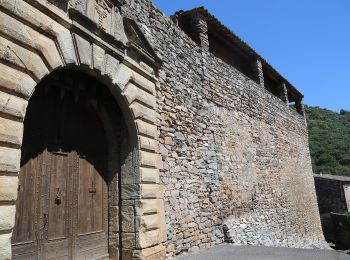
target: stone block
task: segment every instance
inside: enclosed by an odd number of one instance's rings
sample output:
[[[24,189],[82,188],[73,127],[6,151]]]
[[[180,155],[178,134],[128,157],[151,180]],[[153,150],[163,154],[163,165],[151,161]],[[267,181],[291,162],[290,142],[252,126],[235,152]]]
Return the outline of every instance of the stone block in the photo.
[[[51,68],[55,68],[59,67],[63,65],[61,58],[54,41],[51,39],[20,22],[14,18],[0,11],[0,31],[5,34],[9,36],[26,45],[28,45],[32,48],[42,53]]]
[[[17,93],[26,98],[29,98],[34,90],[34,89],[37,84],[29,75],[17,70],[10,67],[1,63],[0,64],[0,84],[1,86],[9,91],[17,92]]]
[[[165,217],[164,201],[161,199],[142,199],[136,201],[136,215],[137,215],[139,219],[142,219],[138,216],[151,216],[157,219],[158,224],[157,228],[159,229],[159,239],[162,241],[166,241],[167,237],[167,229]]]
[[[135,232],[135,228],[134,211],[134,207],[132,206],[122,206],[121,209],[121,214],[122,220],[121,218],[122,224],[122,231],[128,233]]]
[[[3,113],[12,117],[23,119],[25,115],[26,108],[28,103],[29,102],[23,99],[6,93],[0,91],[0,109],[1,113]]]
[[[132,83],[128,83],[124,91],[124,93],[130,104],[135,101],[135,100],[148,106],[149,107],[154,109],[156,105],[156,101],[155,96],[145,91],[134,84]]]
[[[141,184],[140,187],[140,194],[141,198],[150,198],[154,199],[159,198],[163,198],[164,196],[164,189],[163,185],[157,184]]]
[[[145,150],[155,152],[157,149],[158,144],[157,141],[152,138],[148,138],[143,136],[139,136],[139,146],[141,150]]]
[[[130,109],[132,110],[135,119],[140,119],[144,121],[146,121],[152,124],[155,124],[156,118],[156,113],[154,110],[147,107],[140,103],[135,102],[130,105]]]
[[[122,255],[121,259],[130,260],[135,260],[135,258],[133,258],[133,251],[135,250],[131,249],[123,249],[122,247],[121,251],[122,249]]]
[[[146,78],[138,73],[134,71],[133,72],[133,76],[132,81],[138,86],[144,89],[153,95],[155,94],[155,84],[151,81]]]
[[[0,142],[18,146],[20,147],[22,142],[23,130],[23,123],[3,118],[0,117]]]
[[[92,47],[90,42],[80,36],[76,34],[74,34],[74,38],[76,43],[79,60],[81,64],[86,65],[90,67],[92,67]]]
[[[145,215],[157,214],[162,208],[164,203],[162,199],[139,199],[141,200],[137,200],[135,205],[136,205],[135,209],[136,211],[136,215],[141,216],[147,214]]]
[[[57,23],[52,22],[49,30],[51,30],[55,35],[60,49],[64,60],[66,64],[78,64],[75,50],[72,37],[70,31],[66,28]]]
[[[12,202],[16,200],[17,198],[18,178],[17,176],[0,176],[0,201],[7,202],[12,201]]]
[[[132,72],[128,67],[123,64],[120,64],[115,75],[113,79],[113,83],[117,85],[121,90],[124,90],[125,86],[128,84],[132,77]]]
[[[93,67],[99,71],[104,71],[104,64],[105,54],[105,50],[99,46],[95,44],[94,43],[92,47],[93,53]]]
[[[159,169],[160,168],[159,161],[161,156],[159,154],[143,151],[138,152],[140,153],[139,157],[140,163],[141,166],[146,167]]]
[[[160,233],[159,229],[154,229],[156,230],[144,231],[138,231],[136,234],[136,247],[137,249],[141,249],[157,245],[160,243]]]
[[[138,216],[137,219],[136,224],[139,230],[150,231],[150,230],[159,229],[159,215],[157,214],[153,214],[155,215],[150,215]]]
[[[3,147],[0,147],[0,172],[19,172],[20,166],[21,149],[16,149]]]
[[[0,206],[0,231],[7,231],[11,230],[14,226],[15,220],[15,215],[16,207],[15,205],[11,205],[7,206],[4,205]]]
[[[141,183],[156,183],[158,184],[160,182],[159,171],[158,169],[144,168],[141,167],[140,170],[140,175]]]
[[[135,244],[136,240],[135,237],[135,233],[125,233],[123,232],[121,236],[122,236],[122,241],[123,249],[133,249],[135,248]]]
[[[134,253],[134,259],[151,260],[158,260],[165,259],[165,249],[163,245],[159,245],[152,247],[143,249],[141,250],[135,250]]]
[[[103,74],[107,75],[112,81],[117,73],[119,66],[119,61],[114,57],[109,54],[106,54],[105,57],[105,67],[104,65],[105,70]]]
[[[122,200],[128,200],[135,199],[140,197],[140,186],[137,184],[122,184],[121,191],[121,196]]]
[[[0,5],[4,8],[6,13],[11,13],[21,17],[24,20],[29,22],[34,26],[38,27],[46,33],[55,37],[56,37],[61,53],[67,65],[72,63],[77,64],[77,60],[75,54],[75,50],[72,38],[69,30],[54,20],[46,14],[24,1],[20,1],[18,2],[14,1],[0,0]],[[51,4],[47,5],[46,1],[41,1],[41,4],[45,4],[50,10]]]
[[[45,64],[39,55],[6,39],[0,36],[0,59],[1,59],[23,69],[29,71],[39,80],[49,73],[49,71]]]
[[[11,234],[1,234],[0,237],[0,259],[3,260],[10,260],[11,258]]]
[[[118,232],[120,231],[119,222],[119,207],[117,206],[113,206],[109,208],[110,213],[109,211],[110,216],[109,221],[109,231],[112,232]]]
[[[156,138],[158,134],[156,125],[151,124],[143,121],[139,119],[137,121],[136,119],[136,124],[138,132],[138,133],[152,138]]]

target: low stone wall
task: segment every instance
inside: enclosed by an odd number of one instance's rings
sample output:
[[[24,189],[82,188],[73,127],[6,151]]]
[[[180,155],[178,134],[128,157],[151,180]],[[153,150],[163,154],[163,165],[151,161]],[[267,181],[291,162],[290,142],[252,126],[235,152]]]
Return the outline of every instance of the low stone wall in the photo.
[[[320,214],[335,212],[336,213],[344,213],[349,210],[347,204],[345,189],[346,185],[350,185],[350,177],[343,176],[321,175],[314,175],[317,198]]]
[[[332,213],[331,216],[334,225],[335,235],[334,240],[336,248],[344,250],[350,249],[350,218],[348,214],[342,214]]]

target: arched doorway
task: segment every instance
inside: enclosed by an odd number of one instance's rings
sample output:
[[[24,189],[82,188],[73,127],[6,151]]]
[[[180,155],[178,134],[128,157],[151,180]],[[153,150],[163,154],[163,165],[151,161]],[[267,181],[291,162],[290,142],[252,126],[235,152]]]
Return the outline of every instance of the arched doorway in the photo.
[[[107,88],[89,76],[74,71],[62,70],[51,74],[38,85],[30,100],[25,118],[17,203],[16,220],[12,238],[13,259],[106,259],[118,259],[120,243],[119,213],[120,189],[119,176],[123,154],[120,149],[127,146],[127,135],[121,111]]]

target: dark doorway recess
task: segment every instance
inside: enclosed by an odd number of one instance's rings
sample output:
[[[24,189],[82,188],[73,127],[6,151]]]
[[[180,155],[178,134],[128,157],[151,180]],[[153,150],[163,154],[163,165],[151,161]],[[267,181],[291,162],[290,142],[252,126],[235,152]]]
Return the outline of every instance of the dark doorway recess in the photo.
[[[17,202],[16,221],[12,239],[13,259],[110,259],[118,259],[120,246],[120,204],[120,170],[127,153],[127,133],[121,111],[109,89],[90,76],[75,71],[61,70],[51,74],[38,85],[29,102],[25,119]]]

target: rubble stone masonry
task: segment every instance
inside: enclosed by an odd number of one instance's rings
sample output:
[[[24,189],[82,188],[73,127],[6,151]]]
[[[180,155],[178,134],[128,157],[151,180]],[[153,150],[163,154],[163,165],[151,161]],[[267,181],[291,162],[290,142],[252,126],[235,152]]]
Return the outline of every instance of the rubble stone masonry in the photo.
[[[163,61],[159,74],[160,81],[157,87],[157,111],[159,115],[157,122],[159,132],[160,150],[165,167],[161,172],[161,181],[165,187],[165,206],[168,239],[166,243],[168,256],[207,247],[227,241],[237,244],[265,245],[299,247],[324,246],[317,205],[308,144],[308,136],[305,118],[280,99],[270,93],[261,86],[192,41],[170,18],[165,16],[150,1],[132,0],[123,10],[125,15],[137,20],[144,32]]]

